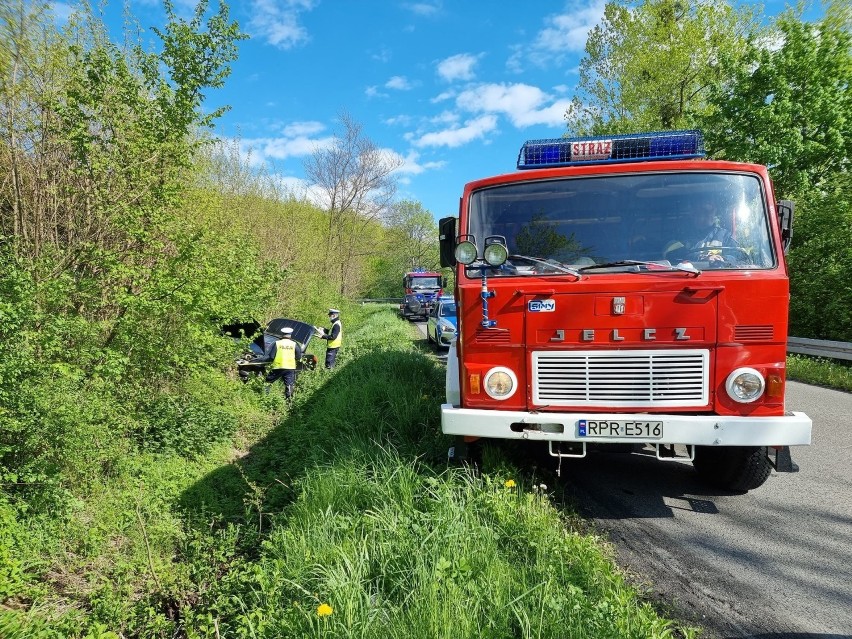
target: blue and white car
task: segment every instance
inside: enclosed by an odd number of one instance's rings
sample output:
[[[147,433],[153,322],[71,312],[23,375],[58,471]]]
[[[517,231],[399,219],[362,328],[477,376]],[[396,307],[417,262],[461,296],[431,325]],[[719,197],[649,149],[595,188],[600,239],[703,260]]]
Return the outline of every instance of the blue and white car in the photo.
[[[428,341],[435,344],[437,348],[449,348],[450,343],[456,338],[457,332],[457,318],[456,303],[454,297],[440,297],[435,305],[431,309],[427,319],[426,331]]]

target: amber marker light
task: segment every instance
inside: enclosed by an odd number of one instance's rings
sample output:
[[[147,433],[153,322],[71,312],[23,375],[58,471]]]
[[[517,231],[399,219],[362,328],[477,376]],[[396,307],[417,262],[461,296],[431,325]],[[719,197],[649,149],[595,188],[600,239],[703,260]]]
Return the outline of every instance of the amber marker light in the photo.
[[[767,374],[766,387],[766,397],[779,398],[783,397],[784,391],[784,380],[780,374],[774,373]]]
[[[471,394],[475,394],[477,395],[481,393],[481,389],[480,385],[481,377],[479,373],[469,374],[469,386]]]

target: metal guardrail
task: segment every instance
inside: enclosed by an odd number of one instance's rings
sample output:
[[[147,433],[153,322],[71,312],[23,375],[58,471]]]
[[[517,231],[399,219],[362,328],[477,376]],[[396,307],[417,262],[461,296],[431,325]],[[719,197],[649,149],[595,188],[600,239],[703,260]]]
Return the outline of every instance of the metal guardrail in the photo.
[[[403,298],[363,298],[355,300],[360,304],[371,303],[401,303],[403,300]]]
[[[852,360],[852,343],[824,340],[818,340],[794,337],[788,337],[787,352],[835,359]]]

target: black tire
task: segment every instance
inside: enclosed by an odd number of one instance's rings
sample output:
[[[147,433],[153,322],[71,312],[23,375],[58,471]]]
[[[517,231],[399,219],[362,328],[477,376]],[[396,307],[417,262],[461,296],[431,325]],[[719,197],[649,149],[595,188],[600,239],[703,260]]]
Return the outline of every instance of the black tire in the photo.
[[[426,329],[427,337],[427,343],[431,344],[432,343],[434,342],[430,332],[429,333],[428,325]]]
[[[737,492],[746,492],[757,488],[764,484],[772,472],[772,466],[767,454],[767,447],[721,447],[697,446],[693,466],[700,477],[705,481],[715,486]]]

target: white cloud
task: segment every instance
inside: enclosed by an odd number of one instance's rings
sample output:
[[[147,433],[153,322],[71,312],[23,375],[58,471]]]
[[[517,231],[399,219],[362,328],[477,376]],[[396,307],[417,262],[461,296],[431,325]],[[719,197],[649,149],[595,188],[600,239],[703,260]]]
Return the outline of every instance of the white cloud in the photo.
[[[587,6],[578,8],[574,7],[567,8],[565,13],[549,16],[546,20],[547,26],[539,32],[534,43],[534,48],[548,52],[576,52],[584,50],[589,31],[600,21],[604,13],[605,2],[601,0],[595,0]]]
[[[421,16],[431,16],[440,12],[442,7],[442,2],[417,2],[415,3],[408,3],[403,6],[411,12]]]
[[[549,125],[558,125],[564,122],[564,114],[571,102],[567,98],[554,101],[552,97],[537,87],[524,84],[485,84],[464,91],[457,97],[456,104],[462,109],[473,112],[497,113],[504,114],[517,128],[540,124]]]
[[[429,122],[435,124],[451,124],[457,122],[460,118],[458,114],[451,111],[446,110],[439,114],[429,119]]]
[[[405,157],[393,151],[387,150],[393,157],[401,161],[400,167],[396,169],[395,173],[411,175],[419,175],[426,171],[440,168],[445,165],[445,161],[428,162],[420,163],[420,154],[415,151],[410,151]]]
[[[450,82],[458,80],[471,80],[475,77],[473,70],[481,55],[475,55],[464,53],[451,56],[441,61],[437,65],[437,72],[444,80]]]
[[[389,62],[392,56],[391,52],[388,48],[384,47],[377,52],[371,54],[371,59],[375,60],[379,62],[385,63]]]
[[[248,25],[249,31],[254,35],[264,39],[267,43],[282,49],[289,49],[309,41],[308,31],[299,23],[300,13],[314,9],[317,0],[252,0],[251,7],[251,19]]]
[[[512,47],[513,52],[506,64],[508,71],[519,73],[523,71],[524,64],[528,62],[541,67],[561,63],[567,54],[575,54],[584,50],[589,33],[601,20],[604,14],[605,0],[585,0],[586,4],[578,7],[575,3],[567,3],[565,12],[548,16],[545,20],[545,25],[529,45],[516,45]]]
[[[398,116],[390,117],[385,119],[384,123],[390,126],[401,126],[406,127],[411,126],[413,119],[410,115],[400,115]]]
[[[384,86],[389,89],[402,90],[410,90],[412,86],[408,79],[403,76],[394,76],[388,80]]]
[[[496,129],[497,125],[497,116],[488,114],[465,122],[464,126],[453,127],[437,132],[428,133],[413,141],[415,145],[421,147],[434,146],[438,147],[443,146],[454,148],[483,137],[488,133]]]
[[[432,103],[436,103],[444,101],[451,99],[456,95],[455,91],[445,91],[430,100]]]
[[[305,121],[303,122],[295,122],[285,126],[283,132],[285,136],[292,138],[303,136],[309,136],[320,132],[325,129],[325,125],[319,122],[313,121]]]
[[[377,86],[373,85],[366,88],[365,91],[365,95],[370,98],[379,97],[388,97],[388,94],[381,92]]]
[[[239,140],[240,149],[241,153],[252,166],[260,166],[271,160],[282,160],[292,157],[306,157],[318,149],[325,148],[333,144],[333,136],[316,137],[317,134],[324,130],[325,126],[318,122],[306,121],[292,123],[283,127],[281,136],[269,137],[248,138]]]

